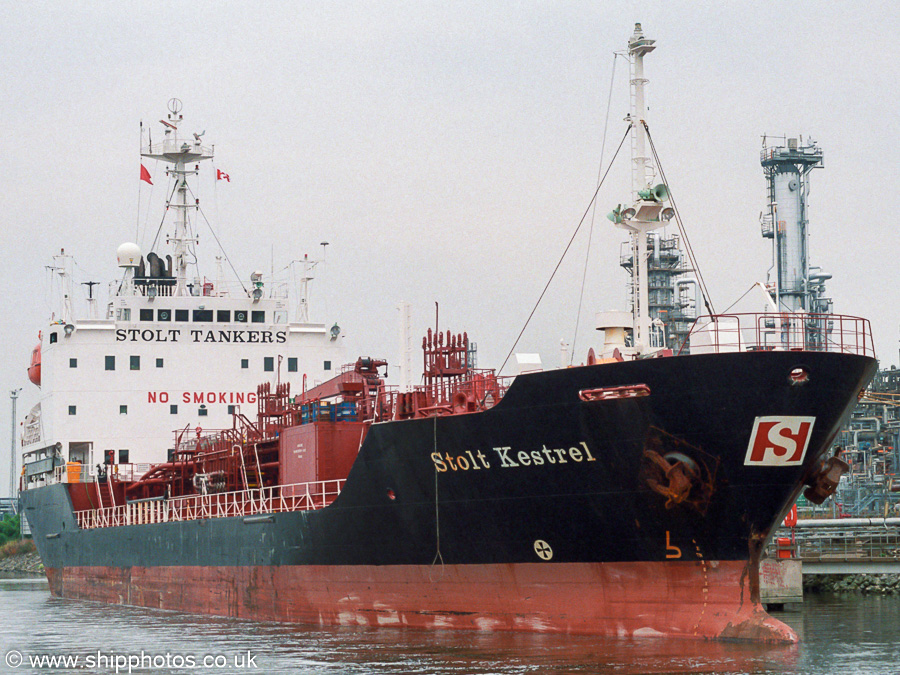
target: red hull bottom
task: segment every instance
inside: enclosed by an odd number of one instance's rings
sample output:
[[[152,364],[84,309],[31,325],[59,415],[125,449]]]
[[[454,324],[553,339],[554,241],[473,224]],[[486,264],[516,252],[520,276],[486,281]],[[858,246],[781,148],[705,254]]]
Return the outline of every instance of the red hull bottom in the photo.
[[[797,642],[794,630],[768,615],[756,599],[752,600],[747,563],[714,561],[697,563],[674,562],[399,566],[136,567],[75,567],[46,570],[52,593],[62,597],[251,619],[326,625],[397,626],[435,629],[460,629],[553,632],[628,637],[650,636],[781,642]]]

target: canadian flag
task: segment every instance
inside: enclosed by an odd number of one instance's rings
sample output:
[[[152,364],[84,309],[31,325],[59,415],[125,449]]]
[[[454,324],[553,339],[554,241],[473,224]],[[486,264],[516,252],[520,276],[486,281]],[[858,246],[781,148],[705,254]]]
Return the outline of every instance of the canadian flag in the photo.
[[[141,164],[140,180],[144,181],[151,185],[153,185],[149,171],[145,168],[143,164]]]
[[[217,180],[224,180],[228,182],[230,182],[230,176],[226,173],[218,169],[217,170]]]

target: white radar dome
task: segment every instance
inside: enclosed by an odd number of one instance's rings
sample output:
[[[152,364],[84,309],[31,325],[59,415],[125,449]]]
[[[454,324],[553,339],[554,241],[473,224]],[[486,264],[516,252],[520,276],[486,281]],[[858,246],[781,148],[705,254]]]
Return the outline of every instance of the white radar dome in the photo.
[[[128,242],[130,243],[124,243],[118,247],[117,254],[118,266],[124,268],[135,268],[140,265],[141,257],[141,250],[137,244]]]

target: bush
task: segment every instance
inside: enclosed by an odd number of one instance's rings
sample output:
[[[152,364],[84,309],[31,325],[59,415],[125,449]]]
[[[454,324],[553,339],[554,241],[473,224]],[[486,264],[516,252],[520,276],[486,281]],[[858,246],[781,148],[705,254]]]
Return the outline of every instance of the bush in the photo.
[[[21,538],[20,533],[20,519],[19,515],[6,516],[0,523],[0,547],[8,542],[18,540]]]
[[[35,552],[36,548],[33,541],[30,539],[20,539],[15,541],[11,541],[1,546],[0,547],[0,559],[4,559],[10,557]]]

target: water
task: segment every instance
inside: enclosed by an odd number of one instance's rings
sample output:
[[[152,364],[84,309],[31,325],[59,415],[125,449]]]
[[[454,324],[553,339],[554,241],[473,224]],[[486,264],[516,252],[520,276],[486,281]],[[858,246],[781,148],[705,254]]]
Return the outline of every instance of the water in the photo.
[[[800,645],[776,646],[647,639],[625,640],[549,635],[379,629],[317,628],[216,618],[50,598],[44,579],[5,576],[0,579],[0,673],[154,673],[196,675],[203,673],[249,673],[319,675],[369,674],[438,675],[548,675],[610,673],[625,675],[651,673],[794,673],[808,675],[900,673],[900,597],[808,596],[801,611],[774,614],[795,628],[803,640]],[[77,663],[50,665],[50,657],[79,658]],[[14,665],[20,653],[24,664],[13,669],[6,658]]]

